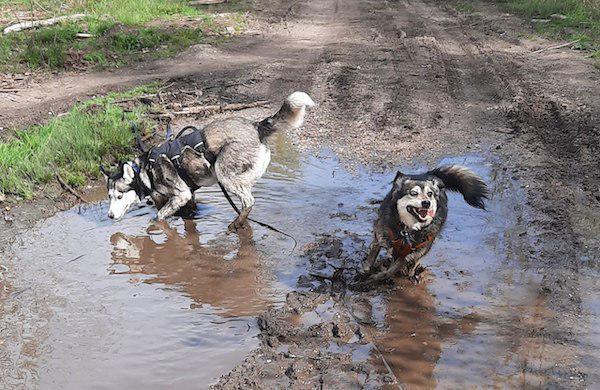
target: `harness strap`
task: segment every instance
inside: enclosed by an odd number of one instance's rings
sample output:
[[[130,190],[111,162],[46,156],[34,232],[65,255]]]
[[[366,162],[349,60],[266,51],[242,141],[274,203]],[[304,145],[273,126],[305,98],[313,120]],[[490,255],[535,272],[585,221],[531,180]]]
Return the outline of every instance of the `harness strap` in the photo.
[[[415,251],[424,247],[432,242],[434,238],[434,234],[429,234],[426,236],[424,241],[416,245],[411,244],[408,235],[396,238],[396,234],[392,228],[388,228],[388,232],[390,236],[394,253],[394,260],[401,259],[405,259],[407,255]]]
[[[247,219],[261,226],[290,238],[294,241],[294,246],[291,253],[294,251],[298,244],[297,240],[293,236],[278,229],[266,223],[248,217]],[[239,216],[241,213],[239,209],[235,204],[221,182],[217,181],[225,197],[230,205]]]

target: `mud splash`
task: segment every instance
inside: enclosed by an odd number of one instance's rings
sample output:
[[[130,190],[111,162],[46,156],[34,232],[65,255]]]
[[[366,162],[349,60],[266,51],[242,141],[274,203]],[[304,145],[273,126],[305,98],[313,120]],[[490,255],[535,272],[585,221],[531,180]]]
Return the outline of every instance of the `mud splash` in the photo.
[[[270,348],[269,359],[253,356],[243,364],[260,366],[263,373],[271,364],[281,386],[313,380],[318,384],[378,384],[367,365],[356,371],[356,364],[367,364],[383,373],[382,354],[400,384],[419,386],[547,386],[558,375],[572,375],[575,386],[584,374],[588,383],[594,383],[594,367],[598,367],[598,307],[592,299],[599,289],[595,278],[580,279],[589,286],[589,295],[580,297],[583,308],[572,339],[559,344],[548,330],[562,317],[547,302],[539,282],[544,276],[526,262],[530,245],[522,228],[526,217],[518,207],[520,185],[476,155],[445,160],[473,167],[492,183],[494,194],[487,213],[470,208],[457,196],[451,196],[447,227],[424,262],[430,275],[424,284],[415,287],[403,281],[368,293],[344,292],[343,306],[338,299],[341,287],[328,279],[341,267],[357,267],[369,240],[377,203],[387,191],[392,173],[347,172],[331,154],[325,153],[318,157],[299,156],[283,136],[275,139],[274,160],[266,177],[257,185],[254,217],[295,235],[302,249],[290,255],[291,241],[257,226],[237,236],[224,234],[233,214],[216,187],[199,192],[198,220],[173,219],[168,224],[151,222],[156,211],[144,206],[117,223],[107,219],[105,202],[57,214],[24,234],[8,251],[16,268],[15,295],[7,298],[3,324],[17,324],[3,333],[2,376],[6,386],[69,388],[110,388],[131,386],[193,388],[208,386],[243,362],[257,347]],[[343,370],[329,376],[310,375],[310,366],[299,364],[297,347],[307,342],[324,356],[343,356],[339,367],[352,367],[354,382],[347,382]],[[280,328],[290,342],[269,344],[269,310],[278,310],[283,326],[298,326],[309,330],[303,334]],[[308,291],[303,308],[289,318],[290,291]],[[236,383],[235,372],[250,378],[260,370],[237,370],[221,381],[223,387]],[[330,330],[321,346],[317,326],[339,319]],[[574,369],[570,373],[552,371],[557,358]],[[527,333],[514,331],[526,327],[532,330]]]

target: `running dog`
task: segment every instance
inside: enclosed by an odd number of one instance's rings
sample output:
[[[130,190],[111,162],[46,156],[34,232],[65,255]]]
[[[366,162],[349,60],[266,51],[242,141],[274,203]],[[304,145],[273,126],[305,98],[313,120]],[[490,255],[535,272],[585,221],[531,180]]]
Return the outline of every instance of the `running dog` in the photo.
[[[131,206],[150,196],[158,209],[157,219],[162,220],[173,215],[184,206],[193,202],[193,192],[202,187],[218,183],[226,191],[237,196],[240,200],[242,207],[240,214],[229,226],[229,231],[235,231],[244,224],[255,202],[252,192],[252,187],[265,172],[270,162],[270,152],[267,139],[273,132],[297,128],[303,124],[306,109],[315,105],[313,101],[305,92],[294,92],[286,98],[278,112],[259,122],[253,122],[244,118],[232,118],[217,120],[200,129],[189,126],[180,132],[174,139],[147,150],[139,143],[143,153],[135,160],[120,164],[118,171],[111,174],[102,167],[100,169],[107,181],[108,194],[110,202],[108,217],[116,219],[121,218]]]
[[[425,269],[419,265],[421,258],[427,254],[446,221],[448,209],[446,190],[460,192],[469,205],[485,210],[484,199],[488,198],[489,192],[483,180],[468,168],[456,165],[449,165],[436,168],[424,174],[410,175],[397,172],[393,182],[392,188],[383,201],[378,212],[378,217],[374,224],[374,240],[370,246],[363,266],[364,276],[368,275],[369,281],[378,281],[390,278],[397,274],[405,276],[415,283],[419,282],[419,274]],[[372,268],[382,248],[386,249],[393,259],[389,267],[374,273]]]

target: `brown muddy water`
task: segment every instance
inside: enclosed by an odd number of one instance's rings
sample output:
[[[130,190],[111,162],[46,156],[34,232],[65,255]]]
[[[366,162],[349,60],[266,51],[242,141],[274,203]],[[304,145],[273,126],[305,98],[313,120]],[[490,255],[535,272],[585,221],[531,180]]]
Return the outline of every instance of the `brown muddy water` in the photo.
[[[13,293],[6,299],[3,325],[13,324],[0,344],[3,386],[35,388],[205,388],[238,364],[258,345],[256,316],[270,306],[283,304],[287,292],[311,286],[307,274],[316,268],[302,253],[325,233],[340,238],[344,248],[336,255],[360,259],[369,239],[378,199],[384,197],[394,173],[374,173],[361,168],[349,172],[327,151],[317,157],[301,156],[282,138],[277,138],[269,171],[256,187],[253,217],[291,233],[301,244],[291,255],[291,240],[256,226],[239,236],[224,234],[234,214],[216,188],[200,191],[197,220],[172,219],[166,223],[153,223],[155,210],[146,206],[131,212],[118,223],[106,218],[107,205],[105,201],[57,214],[23,233],[7,252],[15,271]],[[520,186],[494,169],[494,165],[477,156],[464,156],[442,160],[471,166],[491,183],[494,193],[488,213],[468,207],[459,196],[451,195],[447,227],[423,262],[428,268],[428,279],[418,287],[401,281],[393,289],[351,294],[358,312],[400,382],[423,387],[506,386],[548,385],[548,370],[558,362],[586,373],[588,384],[600,385],[597,375],[600,342],[596,276],[591,273],[580,279],[589,294],[581,297],[582,311],[572,330],[577,343],[553,343],[544,330],[563,314],[554,312],[539,289],[543,275],[526,261],[529,245],[520,227],[526,222],[517,204]],[[380,365],[379,356],[364,349],[354,359],[369,359]],[[583,378],[574,374],[574,386]],[[414,172],[424,167],[404,168]]]

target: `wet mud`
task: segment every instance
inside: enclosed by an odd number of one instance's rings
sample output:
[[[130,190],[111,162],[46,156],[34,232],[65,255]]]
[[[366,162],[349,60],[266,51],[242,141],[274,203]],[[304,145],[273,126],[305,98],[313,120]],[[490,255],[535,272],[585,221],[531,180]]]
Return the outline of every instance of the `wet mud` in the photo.
[[[285,1],[262,3],[256,36],[243,37],[219,48],[196,47],[179,56],[112,75],[68,75],[50,84],[77,88],[65,98],[60,87],[33,86],[24,97],[38,110],[24,116],[23,101],[6,106],[6,120],[38,121],[40,112],[62,111],[74,97],[97,92],[100,84],[112,90],[155,79],[170,78],[171,90],[199,90],[192,98],[210,104],[264,100],[278,101],[293,90],[307,90],[318,104],[299,131],[272,139],[274,161],[256,189],[253,216],[293,235],[300,244],[292,254],[292,240],[254,225],[237,236],[224,234],[234,215],[216,188],[201,191],[198,197],[197,219],[153,223],[154,209],[143,207],[116,224],[106,218],[106,204],[81,205],[31,225],[21,222],[26,216],[52,213],[56,198],[34,204],[35,213],[2,212],[12,220],[3,224],[0,240],[4,262],[0,263],[0,379],[6,388],[89,388],[142,387],[151,388],[270,388],[493,387],[594,388],[600,386],[600,322],[598,257],[600,108],[598,74],[582,56],[569,51],[548,51],[536,56],[530,52],[553,43],[525,38],[530,32],[521,23],[492,7],[474,15],[463,15],[442,2],[416,0],[391,2],[322,0],[296,3]],[[364,292],[350,286],[371,237],[371,222],[397,168],[415,173],[440,163],[460,163],[474,168],[489,184],[493,192],[486,212],[468,207],[459,196],[450,196],[448,224],[422,263],[428,269],[423,283],[416,286],[401,279]],[[247,118],[263,119],[274,107],[243,111]],[[173,108],[186,103],[166,90],[162,97]],[[174,128],[207,120],[190,116],[175,121]]]
[[[156,210],[142,206],[117,223],[106,217],[107,202],[74,208],[41,222],[23,234],[7,249],[21,276],[12,280],[13,292],[4,303],[4,314],[18,326],[3,333],[3,379],[14,387],[107,388],[143,385],[148,388],[180,387],[255,388],[375,388],[400,385],[424,387],[447,386],[545,386],[554,379],[557,360],[574,369],[566,373],[574,381],[593,380],[599,340],[589,332],[597,321],[593,279],[587,280],[590,294],[579,298],[584,310],[570,329],[575,339],[557,343],[557,336],[547,334],[561,314],[547,301],[540,271],[522,266],[528,243],[513,206],[520,187],[493,163],[475,155],[443,159],[439,163],[460,163],[472,167],[492,184],[493,194],[486,212],[468,207],[459,196],[451,195],[448,224],[423,262],[427,269],[424,283],[416,286],[402,278],[368,291],[357,290],[351,285],[364,257],[379,201],[387,191],[393,172],[376,173],[360,167],[349,173],[329,151],[314,157],[300,154],[282,135],[274,140],[273,167],[257,187],[254,217],[283,229],[299,240],[299,248],[291,254],[292,241],[255,225],[235,235],[226,235],[226,225],[234,215],[216,188],[199,191],[196,219],[152,222]],[[425,166],[408,166],[403,170],[418,172]]]

